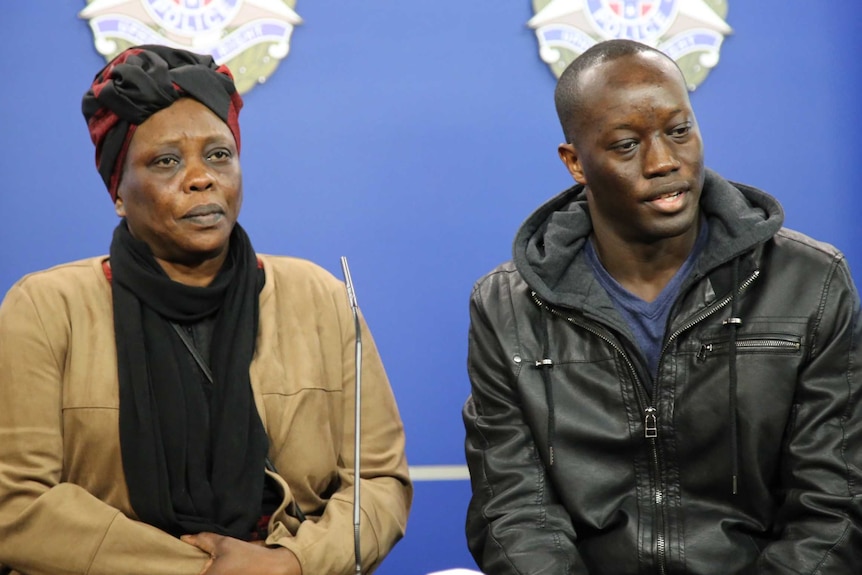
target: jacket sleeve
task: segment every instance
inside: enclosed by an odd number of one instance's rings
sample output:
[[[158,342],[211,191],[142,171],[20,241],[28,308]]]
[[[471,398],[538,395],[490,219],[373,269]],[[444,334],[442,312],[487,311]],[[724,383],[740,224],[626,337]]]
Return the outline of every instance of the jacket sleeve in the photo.
[[[28,575],[86,574],[91,575],[162,575],[199,574],[206,560],[206,554],[153,527],[131,519],[78,486],[63,480],[64,452],[62,402],[62,384],[66,361],[64,334],[70,329],[61,302],[39,310],[20,282],[10,290],[0,307],[0,564]]]
[[[862,559],[862,443],[862,316],[859,298],[844,260],[839,255],[825,281],[821,305],[810,335],[812,344],[809,359],[799,374],[793,418],[789,426],[780,474],[782,502],[776,520],[777,539],[767,546],[760,557],[758,574],[765,575],[816,573],[824,575],[858,574]]]
[[[463,415],[466,432],[466,456],[472,483],[472,497],[467,514],[466,529],[469,548],[477,563],[484,572],[496,575],[587,574],[575,546],[575,533],[568,514],[558,501],[531,433],[520,408],[517,386],[520,364],[513,361],[517,332],[507,283],[486,280],[474,289],[470,305],[470,322],[468,349],[468,371],[473,393],[464,406]]]
[[[360,551],[363,573],[370,573],[380,564],[396,542],[403,537],[413,494],[405,453],[405,435],[397,405],[376,346],[364,319],[360,315],[362,348],[361,387],[360,518]],[[266,543],[282,545],[296,554],[305,574],[349,575],[355,572],[354,521],[353,513],[355,444],[355,336],[354,319],[343,290],[343,285],[339,282],[332,299],[340,332],[340,368],[332,371],[341,374],[340,384],[344,397],[341,414],[343,434],[335,440],[339,451],[336,490],[327,496],[321,517],[300,523],[294,537],[286,526],[276,526]],[[321,429],[329,425],[324,421],[317,421]]]

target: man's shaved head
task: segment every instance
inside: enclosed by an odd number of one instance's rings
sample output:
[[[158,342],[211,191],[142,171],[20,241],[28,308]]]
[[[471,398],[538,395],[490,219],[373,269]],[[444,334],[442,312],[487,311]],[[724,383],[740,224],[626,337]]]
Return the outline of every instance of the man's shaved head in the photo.
[[[616,39],[597,43],[577,57],[564,71],[558,81],[555,91],[555,104],[559,120],[567,143],[572,143],[580,127],[580,123],[584,114],[583,103],[582,85],[581,80],[584,73],[598,65],[621,58],[642,53],[651,53],[658,54],[676,67],[676,63],[661,51],[635,41],[624,39]]]

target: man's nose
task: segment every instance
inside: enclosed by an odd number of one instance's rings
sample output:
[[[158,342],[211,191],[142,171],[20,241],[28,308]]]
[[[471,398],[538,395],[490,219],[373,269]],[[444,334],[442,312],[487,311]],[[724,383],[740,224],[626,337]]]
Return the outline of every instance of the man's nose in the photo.
[[[672,144],[662,135],[653,138],[647,142],[643,163],[644,176],[649,177],[653,177],[665,175],[679,169],[680,163],[676,156]]]

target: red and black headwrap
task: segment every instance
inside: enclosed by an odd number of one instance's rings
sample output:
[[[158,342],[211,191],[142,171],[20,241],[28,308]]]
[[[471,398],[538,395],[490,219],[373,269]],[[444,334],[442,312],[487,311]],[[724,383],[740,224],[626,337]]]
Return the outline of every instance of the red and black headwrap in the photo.
[[[169,106],[182,97],[190,97],[204,104],[228,125],[234,136],[238,151],[240,147],[239,112],[242,106],[242,100],[234,84],[232,75],[226,66],[216,64],[212,57],[159,45],[143,45],[127,49],[121,53],[96,75],[89,91],[83,97],[82,108],[92,140],[96,147],[96,162],[97,168],[113,200],[117,198],[117,189],[124,159],[135,128],[155,113]]]

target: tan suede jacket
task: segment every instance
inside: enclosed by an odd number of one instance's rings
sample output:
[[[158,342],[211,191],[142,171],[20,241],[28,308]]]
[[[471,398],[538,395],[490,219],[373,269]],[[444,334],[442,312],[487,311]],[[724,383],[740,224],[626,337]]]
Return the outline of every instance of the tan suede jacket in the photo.
[[[202,551],[136,519],[129,501],[121,459],[118,426],[119,403],[111,287],[102,270],[103,257],[71,263],[26,276],[11,288],[0,307],[0,563],[12,572],[33,575],[85,574],[94,575],[198,575],[208,558]],[[307,575],[351,574],[354,570],[352,501],[353,497],[354,323],[342,282],[310,262],[286,257],[260,256],[267,278],[261,294],[259,331],[250,373],[256,403],[270,440],[270,455],[287,496],[270,523],[267,542],[293,550]],[[413,493],[404,452],[403,424],[377,351],[363,322],[363,427],[361,461],[361,550],[364,565],[375,567],[403,534]],[[300,523],[283,511],[294,499],[305,513],[322,513]]]

